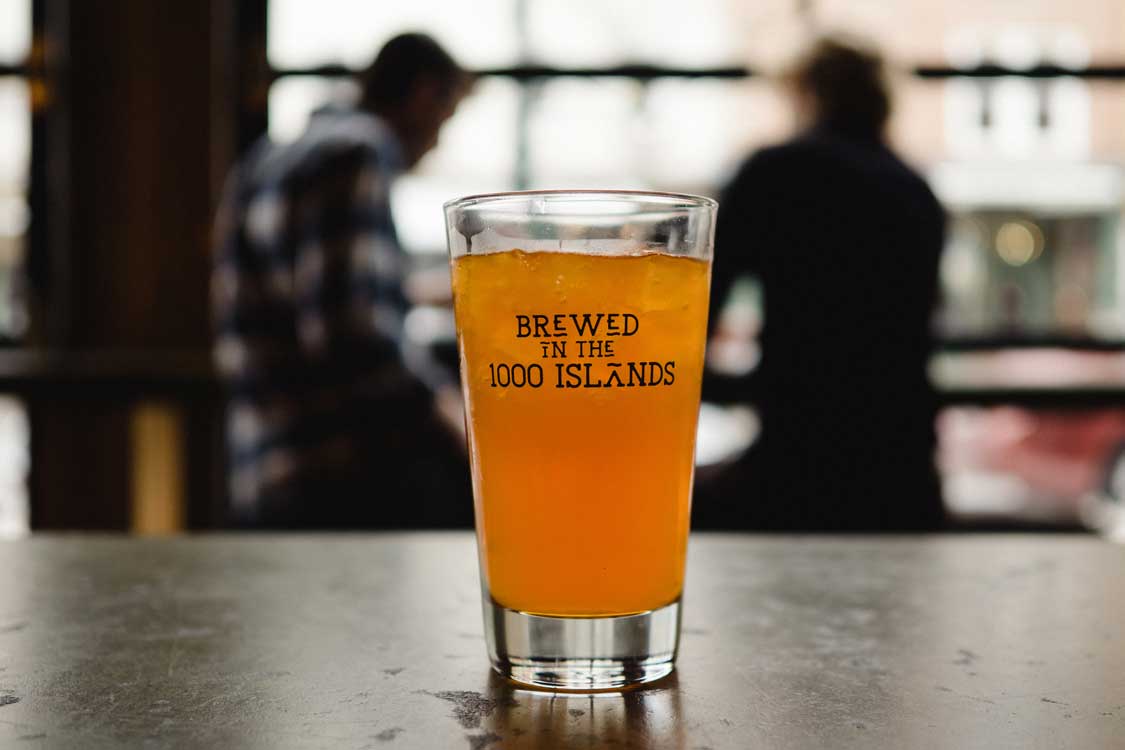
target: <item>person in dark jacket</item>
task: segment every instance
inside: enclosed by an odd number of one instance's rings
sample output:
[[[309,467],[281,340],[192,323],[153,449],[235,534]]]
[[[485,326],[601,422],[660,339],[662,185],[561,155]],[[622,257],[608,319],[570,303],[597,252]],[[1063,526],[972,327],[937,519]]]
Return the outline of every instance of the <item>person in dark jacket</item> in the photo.
[[[749,378],[732,383],[709,377],[705,397],[754,403],[762,420],[761,438],[748,453],[710,482],[700,482],[695,505],[695,526],[777,530],[918,530],[938,528],[944,520],[940,486],[933,462],[935,397],[926,373],[931,347],[930,319],[937,295],[938,267],[944,232],[944,212],[924,181],[888,148],[883,134],[891,103],[877,54],[838,40],[821,40],[798,64],[789,79],[804,128],[792,141],[757,152],[742,165],[721,196],[713,276],[711,327],[715,327],[736,279],[753,274],[765,293],[760,365]]]

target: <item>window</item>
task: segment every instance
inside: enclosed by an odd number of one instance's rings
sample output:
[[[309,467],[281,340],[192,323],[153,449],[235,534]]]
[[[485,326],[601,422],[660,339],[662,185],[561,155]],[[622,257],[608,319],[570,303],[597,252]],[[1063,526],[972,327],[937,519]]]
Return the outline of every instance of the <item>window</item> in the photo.
[[[0,75],[0,339],[17,339],[25,332],[28,323],[20,289],[19,274],[24,256],[26,236],[30,218],[27,200],[30,153],[31,108],[30,89],[24,70],[30,51],[31,30],[30,0],[3,0],[0,4],[0,16],[5,20],[0,26],[0,67],[6,67],[9,75]]]
[[[272,0],[268,7],[268,56],[270,64],[277,69],[307,67],[329,63],[341,63],[353,68],[364,67],[385,41],[404,31],[420,31],[432,34],[443,42],[463,65],[472,68],[496,67],[516,63],[518,47],[514,0],[475,0],[471,3],[451,2],[447,0],[412,0],[408,2],[372,2],[365,0]]]
[[[639,62],[670,67],[707,67],[741,63],[745,41],[739,23],[731,23],[731,15],[737,4],[728,0],[699,0],[686,4],[680,0],[630,0],[608,3],[598,0],[533,0],[527,3],[526,48],[532,61],[564,67],[596,67]]]
[[[469,192],[535,187],[636,187],[714,193],[747,152],[788,132],[792,119],[773,77],[813,29],[852,33],[879,45],[889,60],[896,103],[888,134],[899,151],[925,173],[951,216],[942,270],[943,299],[934,327],[947,346],[933,363],[933,377],[953,403],[983,389],[1000,390],[1019,401],[1021,389],[1125,388],[1125,231],[1121,222],[1125,196],[1125,5],[1113,0],[1083,0],[1053,4],[855,0],[821,0],[817,2],[710,0],[687,4],[668,0],[494,0],[473,4],[427,0],[405,4],[272,0],[269,15],[269,62],[282,75],[271,90],[271,131],[281,138],[297,133],[310,110],[332,96],[347,95],[337,82],[306,77],[310,67],[334,62],[359,69],[391,34],[412,28],[433,33],[468,66],[490,73],[444,131],[440,147],[396,189],[395,210],[407,249],[438,261],[444,249],[439,204]],[[940,424],[948,486],[971,510],[978,483],[962,480],[979,470],[957,460],[977,429],[998,439],[1013,420],[967,409],[948,412]],[[704,452],[722,455],[724,434],[744,443],[753,430],[716,412],[706,413],[718,436]],[[1106,410],[1065,428],[1080,436],[1114,421],[1116,412]],[[749,287],[731,320],[757,322],[757,294]],[[673,73],[656,78],[607,69],[636,63]],[[1022,419],[1043,416],[1043,435],[1065,433],[1048,411],[1024,411]],[[754,348],[718,352],[739,367],[754,365]],[[1093,66],[1118,72],[1100,77],[1060,74]],[[1015,461],[995,470],[1014,477],[1029,464]],[[521,66],[547,66],[550,76],[520,75]],[[1086,464],[1104,467],[1108,459],[1100,449]],[[1011,74],[983,75],[981,66],[994,66]],[[1048,75],[1035,72],[1043,65],[1062,68]],[[1028,371],[1046,378],[1027,383]],[[752,333],[757,323],[736,327]]]
[[[31,90],[27,73],[31,47],[31,0],[0,0],[0,152],[0,342],[18,341],[27,330],[28,322],[21,277],[30,218],[28,195],[31,147]],[[27,486],[29,434],[26,412],[21,400],[0,395],[0,538],[26,533],[30,525]]]

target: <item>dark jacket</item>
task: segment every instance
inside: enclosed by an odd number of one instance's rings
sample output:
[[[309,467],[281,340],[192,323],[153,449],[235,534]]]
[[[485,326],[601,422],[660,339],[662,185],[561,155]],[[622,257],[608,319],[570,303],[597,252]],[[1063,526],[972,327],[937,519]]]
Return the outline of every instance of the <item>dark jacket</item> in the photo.
[[[941,499],[933,467],[935,398],[926,373],[931,346],[930,319],[937,292],[938,264],[944,236],[944,213],[923,180],[878,141],[847,138],[817,130],[787,143],[760,151],[745,162],[723,194],[717,232],[712,297],[712,326],[737,277],[754,274],[763,286],[765,322],[761,337],[762,360],[751,380],[740,383],[733,395],[758,406],[763,428],[761,442],[728,479],[723,498],[698,509],[704,521],[714,512],[720,525],[805,529],[878,529],[929,528],[941,523]]]

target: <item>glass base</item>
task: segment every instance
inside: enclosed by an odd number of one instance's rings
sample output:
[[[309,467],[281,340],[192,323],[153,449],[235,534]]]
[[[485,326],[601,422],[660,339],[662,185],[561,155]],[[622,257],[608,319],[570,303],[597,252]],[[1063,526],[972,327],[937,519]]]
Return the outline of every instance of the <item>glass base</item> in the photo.
[[[677,649],[680,621],[680,604],[678,600],[662,608],[634,615],[602,617],[553,617],[533,615],[505,608],[485,597],[484,602],[485,629],[491,665],[500,675],[518,682],[550,689],[586,691],[615,689],[656,680],[672,672]]]

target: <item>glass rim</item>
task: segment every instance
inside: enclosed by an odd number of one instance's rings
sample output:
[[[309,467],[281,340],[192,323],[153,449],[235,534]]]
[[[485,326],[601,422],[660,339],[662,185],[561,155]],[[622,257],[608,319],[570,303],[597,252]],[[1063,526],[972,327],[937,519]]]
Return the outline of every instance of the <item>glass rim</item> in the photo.
[[[442,210],[465,209],[487,204],[488,208],[495,209],[509,202],[537,198],[588,201],[593,203],[599,200],[642,204],[646,201],[657,205],[651,210],[637,209],[636,214],[659,213],[682,210],[716,209],[719,203],[713,198],[688,193],[659,191],[612,189],[543,189],[520,191],[503,191],[470,195],[446,201]]]

